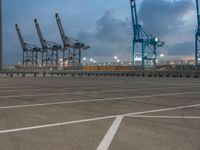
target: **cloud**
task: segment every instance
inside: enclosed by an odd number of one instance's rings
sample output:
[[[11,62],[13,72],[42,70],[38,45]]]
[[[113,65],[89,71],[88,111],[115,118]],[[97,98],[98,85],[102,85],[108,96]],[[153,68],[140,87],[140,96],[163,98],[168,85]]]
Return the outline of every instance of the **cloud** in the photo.
[[[168,55],[173,56],[180,56],[193,55],[194,53],[195,45],[193,41],[185,41],[187,42],[177,43],[176,44],[169,46],[167,46],[168,54]]]
[[[119,19],[115,17],[113,12],[107,11],[103,16],[103,17],[99,19],[96,23],[96,27],[95,31],[89,33],[87,32],[80,32],[78,36],[78,38],[85,42],[90,44],[91,46],[91,50],[87,51],[85,55],[96,57],[94,56],[101,58],[105,56],[109,57],[113,57],[115,55],[123,55],[127,57],[130,57],[131,51],[131,36],[129,36],[130,32],[130,20],[126,19]]]
[[[194,35],[195,27],[193,22],[195,22],[194,18],[196,18],[195,14],[194,13],[195,8],[195,4],[193,0],[170,0],[172,1],[166,0],[144,0],[142,1],[140,9],[138,13],[140,21],[144,28],[146,29],[157,36],[162,40],[164,40],[166,45],[165,44],[164,50],[158,50],[159,52],[163,52],[169,56],[175,56],[177,57],[181,56],[192,55],[194,52]]]
[[[147,29],[156,35],[161,37],[161,38],[166,39],[165,44],[164,53],[170,56],[175,55],[175,56],[182,55],[189,55],[193,54],[194,43],[191,39],[187,39],[187,37],[192,37],[194,32],[188,33],[192,30],[185,29],[189,27],[192,29],[195,27],[187,25],[189,24],[185,22],[186,18],[184,18],[186,14],[190,13],[193,9],[193,1],[189,0],[176,1],[154,0],[142,0],[141,7],[138,14],[140,19],[145,29]],[[107,11],[104,16],[97,21],[96,26],[96,30],[90,33],[84,32],[79,33],[79,38],[87,43],[91,44],[91,49],[85,54],[94,57],[94,56],[102,58],[104,56],[112,56],[117,54],[124,55],[127,59],[131,60],[131,35],[132,37],[131,23],[130,19],[120,19],[115,17],[113,12]],[[159,52],[163,52],[163,49],[160,49]],[[172,44],[171,39],[174,39]]]
[[[139,11],[139,17],[144,27],[148,29],[151,32],[161,37],[165,37],[171,33],[177,33],[177,32],[185,23],[183,20],[184,15],[185,15],[189,12],[195,8],[194,4],[192,0],[176,0],[171,1],[161,0],[143,0],[142,5],[141,3],[141,8]]]

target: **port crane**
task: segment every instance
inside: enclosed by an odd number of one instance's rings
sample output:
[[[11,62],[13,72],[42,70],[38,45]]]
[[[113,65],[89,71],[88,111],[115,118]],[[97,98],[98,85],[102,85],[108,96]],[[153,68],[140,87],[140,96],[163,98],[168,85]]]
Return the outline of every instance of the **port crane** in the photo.
[[[200,53],[200,13],[199,4],[199,0],[196,0],[196,4],[197,16],[197,27],[195,37],[195,63],[196,69],[198,72],[199,67]]]
[[[23,65],[29,65],[27,64],[36,65],[38,64],[38,54],[41,50],[42,49],[32,44],[28,43],[25,42],[22,35],[21,31],[18,25],[17,24],[15,25],[18,36],[23,50],[23,59],[22,61]]]
[[[144,68],[151,66],[155,67],[157,59],[157,49],[158,47],[162,47],[164,46],[164,42],[161,41],[155,36],[149,32],[145,31],[141,25],[139,24],[137,10],[136,4],[136,0],[130,0],[131,8],[132,19],[133,29],[133,39],[132,52],[133,50],[132,56],[133,66],[136,66],[136,62],[135,57],[136,59],[136,54],[138,51],[141,55],[141,66]]]
[[[55,65],[57,66],[58,64],[59,50],[61,50],[61,45],[57,44],[57,43],[45,40],[42,33],[40,26],[37,20],[38,19],[34,19],[35,24],[37,31],[40,41],[40,42],[42,46],[42,66],[47,65]]]
[[[60,18],[58,13],[55,14],[55,15],[57,23],[59,29],[63,44],[63,64],[67,61],[69,66],[73,66],[72,67],[76,66],[80,66],[81,64],[81,50],[83,49],[85,50],[90,48],[90,46],[86,45],[83,43],[77,40],[71,38],[67,36],[66,35],[63,27],[62,22]]]

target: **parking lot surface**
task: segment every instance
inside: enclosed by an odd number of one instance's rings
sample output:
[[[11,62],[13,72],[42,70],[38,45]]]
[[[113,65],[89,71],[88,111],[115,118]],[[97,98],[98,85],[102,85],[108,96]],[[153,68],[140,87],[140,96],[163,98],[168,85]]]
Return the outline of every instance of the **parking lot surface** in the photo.
[[[0,77],[0,149],[3,150],[109,150],[185,150],[200,150],[200,80],[192,78],[153,78],[131,77],[23,77]]]

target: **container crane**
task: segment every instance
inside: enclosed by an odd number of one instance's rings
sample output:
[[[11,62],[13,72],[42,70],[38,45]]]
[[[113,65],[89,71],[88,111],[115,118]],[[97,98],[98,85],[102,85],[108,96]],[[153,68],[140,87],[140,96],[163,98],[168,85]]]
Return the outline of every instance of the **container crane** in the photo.
[[[195,37],[195,61],[196,71],[198,71],[199,67],[200,53],[200,15],[199,4],[199,0],[196,0],[196,4],[197,16],[197,27]]]
[[[44,65],[44,61],[46,65],[58,65],[58,58],[59,50],[61,50],[61,45],[57,44],[57,43],[45,40],[41,31],[40,25],[39,24],[37,20],[37,19],[34,20],[37,31],[40,41],[40,42],[42,46],[42,65]]]
[[[77,40],[75,40],[67,36],[66,35],[63,27],[62,24],[61,20],[58,13],[55,14],[55,15],[57,23],[60,33],[63,43],[63,62],[68,61],[69,66],[80,66],[81,64],[81,50],[84,49],[85,49],[85,50],[90,48],[90,46],[88,46],[81,42]]]
[[[133,57],[132,55],[133,66],[135,66],[136,59],[135,61],[136,55],[136,48],[139,48],[139,53],[141,53],[141,64],[143,68],[147,67],[148,66],[156,66],[157,54],[157,49],[158,47],[162,47],[164,46],[164,42],[161,41],[156,37],[152,34],[144,30],[142,26],[139,24],[138,19],[136,3],[136,0],[130,0],[131,8],[132,19],[133,29],[133,51]]]
[[[31,44],[24,42],[24,40],[22,36],[21,31],[18,25],[17,24],[15,25],[18,36],[23,50],[23,59],[22,61],[23,65],[29,65],[27,64],[37,65],[38,63],[38,54],[41,50],[42,49],[38,47],[32,44]]]

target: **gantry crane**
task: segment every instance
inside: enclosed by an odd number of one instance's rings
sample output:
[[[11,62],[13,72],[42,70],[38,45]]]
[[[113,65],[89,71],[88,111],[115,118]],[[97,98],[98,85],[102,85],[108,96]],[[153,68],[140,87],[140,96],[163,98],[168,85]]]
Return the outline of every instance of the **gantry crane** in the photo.
[[[62,48],[61,45],[57,44],[57,43],[45,40],[42,33],[38,22],[36,18],[35,20],[34,20],[37,31],[42,47],[42,66],[47,65],[58,65],[58,60],[59,62],[58,58],[59,56],[58,57],[59,52],[61,49]]]
[[[158,47],[162,47],[164,46],[164,42],[161,41],[151,33],[145,31],[141,25],[139,24],[138,19],[136,3],[136,0],[130,0],[131,5],[131,9],[133,28],[133,51],[132,55],[133,53],[132,59],[134,67],[135,65],[136,60],[135,59],[137,50],[135,49],[138,48],[139,48],[139,52],[141,55],[141,64],[143,68],[147,67],[148,66],[154,66],[156,65],[157,55],[157,49]]]
[[[66,61],[68,61],[68,65],[71,66],[80,66],[81,64],[81,50],[83,49],[87,49],[91,47],[89,46],[88,46],[81,42],[77,40],[75,40],[67,36],[66,35],[63,27],[62,24],[61,20],[58,13],[55,14],[55,15],[57,23],[60,33],[63,43],[63,64]]]
[[[29,65],[27,64],[37,65],[38,63],[38,54],[41,50],[42,49],[32,44],[26,43],[23,38],[19,27],[17,24],[15,25],[18,36],[23,50],[23,59],[22,61],[23,65]]]
[[[200,15],[199,4],[199,0],[196,0],[196,4],[197,14],[197,27],[195,37],[195,63],[196,69],[198,72],[199,67],[200,53]]]

